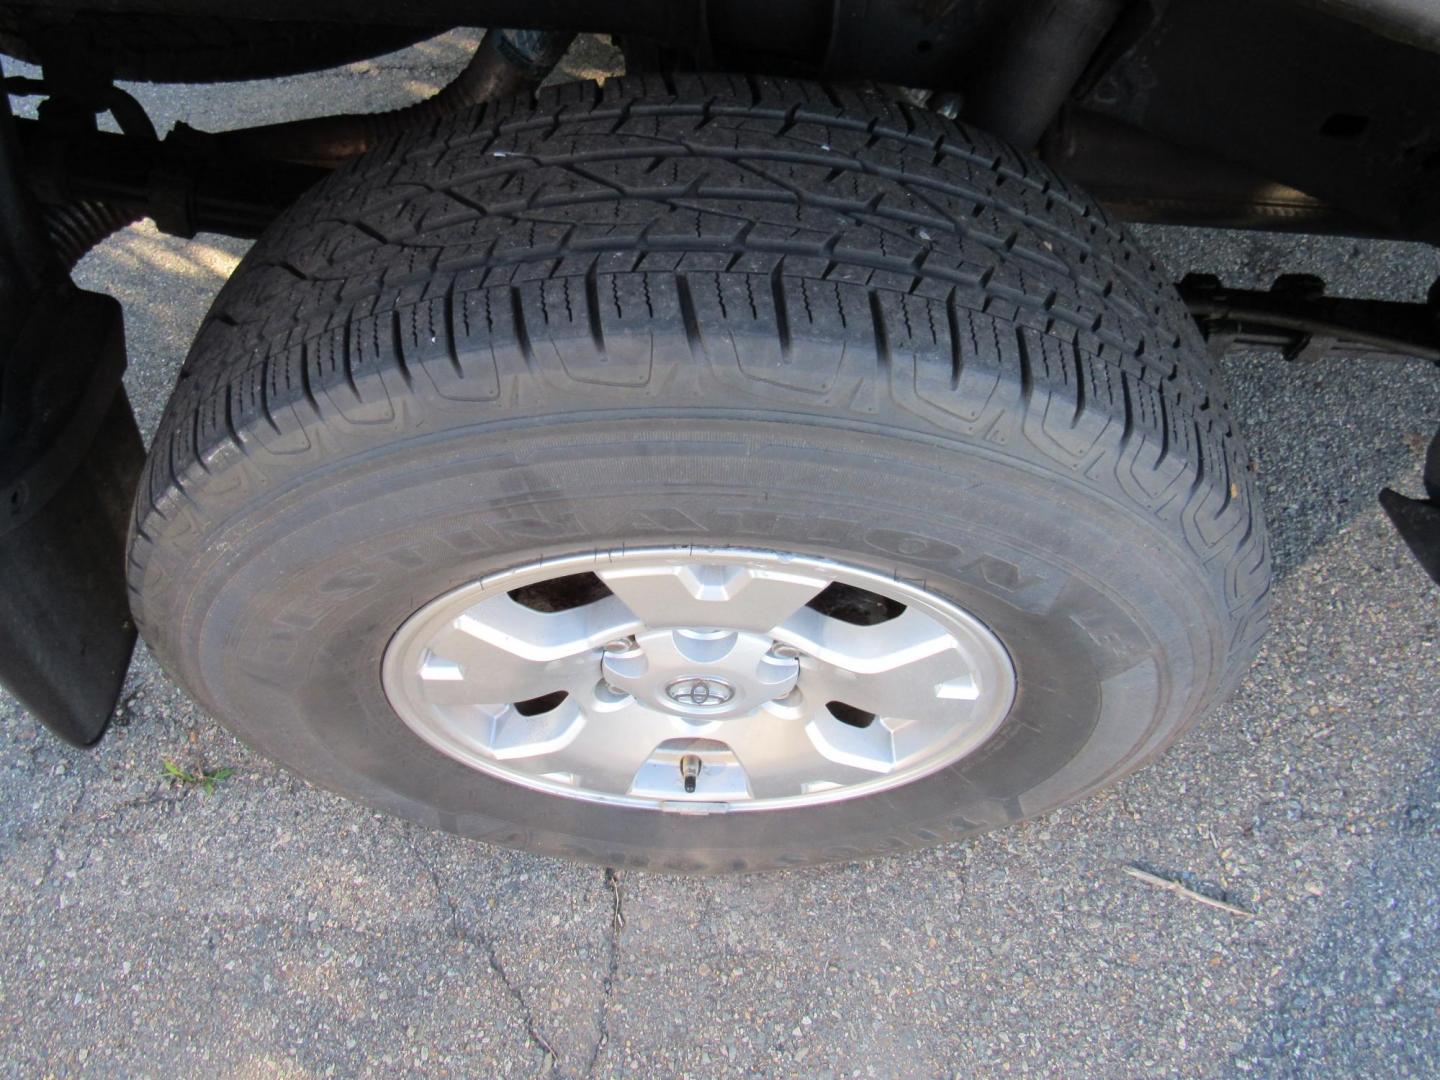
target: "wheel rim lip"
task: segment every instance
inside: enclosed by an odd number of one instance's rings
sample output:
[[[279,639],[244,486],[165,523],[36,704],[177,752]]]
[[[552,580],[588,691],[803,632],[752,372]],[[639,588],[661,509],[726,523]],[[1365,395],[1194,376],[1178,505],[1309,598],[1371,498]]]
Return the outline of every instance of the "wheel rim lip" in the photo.
[[[899,578],[823,556],[752,547],[677,545],[634,547],[549,556],[501,569],[446,591],[420,607],[401,624],[385,648],[381,668],[382,687],[393,711],[410,730],[439,752],[480,773],[531,790],[586,803],[690,815],[727,812],[767,812],[850,800],[911,784],[968,757],[991,739],[1010,716],[1018,691],[1015,666],[1006,645],[979,618],[956,603]],[[786,570],[807,571],[872,591],[921,609],[940,622],[962,630],[971,644],[979,644],[994,663],[990,673],[997,685],[985,695],[992,703],[991,716],[949,752],[921,765],[877,776],[874,780],[821,791],[776,797],[714,802],[669,799],[576,788],[519,770],[469,749],[423,713],[430,706],[414,688],[420,679],[409,674],[427,647],[423,638],[484,598],[554,578],[645,562],[670,565],[677,563],[766,563]]]

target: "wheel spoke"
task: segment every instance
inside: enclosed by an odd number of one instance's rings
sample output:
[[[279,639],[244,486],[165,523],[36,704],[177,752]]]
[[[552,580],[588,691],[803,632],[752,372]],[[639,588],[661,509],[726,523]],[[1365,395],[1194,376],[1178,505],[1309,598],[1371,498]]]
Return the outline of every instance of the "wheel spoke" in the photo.
[[[828,580],[817,575],[782,569],[760,568],[734,564],[684,563],[669,565],[623,566],[596,571],[598,575],[636,617],[650,627],[679,626],[736,628],[766,631],[783,623],[827,586]]]
[[[641,624],[624,606],[610,597],[580,607],[558,612],[540,612],[516,602],[505,593],[472,605],[455,620],[455,627],[470,637],[528,660],[544,662],[556,660],[593,648],[636,629]]]
[[[622,604],[611,598],[568,611],[545,613],[534,611],[501,594],[471,607],[435,633],[418,665],[418,684],[425,699],[437,705],[500,704],[524,701],[562,690],[573,692],[599,679],[598,646],[628,632],[638,624]]]
[[[812,678],[806,670],[806,685],[809,692],[827,701],[837,701],[867,713],[899,720],[962,720],[969,712],[973,697],[970,693],[973,683],[967,675],[956,673],[957,661],[953,656],[938,655],[924,658],[886,671],[855,672],[837,666],[816,664]],[[955,694],[956,688],[962,688],[966,696]]]
[[[822,702],[838,701],[862,711],[897,720],[961,720],[969,713],[971,704],[983,695],[977,667],[954,635],[925,613],[909,609],[894,619],[871,626],[852,625],[807,610],[792,617],[776,635],[806,652],[802,678],[808,698]]]
[[[791,797],[873,780],[884,771],[877,756],[827,754],[825,743],[815,738],[814,728],[827,720],[838,725],[823,707],[806,705],[792,709],[778,706],[726,723],[718,736],[733,752],[745,771],[753,797],[758,799]]]
[[[503,650],[476,644],[467,649],[459,649],[447,641],[437,639],[434,651],[420,662],[418,686],[423,697],[436,706],[475,705],[500,705],[531,700],[562,690],[569,692],[588,681],[593,682],[598,676],[598,662],[593,651],[549,662],[526,660]],[[456,655],[465,656],[463,661],[450,661]]]
[[[686,735],[687,725],[680,719],[626,699],[613,705],[602,702],[586,704],[584,721],[573,738],[563,746],[533,757],[525,762],[527,771],[539,774],[558,774],[572,778],[576,785],[596,790],[626,793],[641,768],[663,742]]]
[[[511,707],[502,708],[481,722],[481,739],[492,756],[499,760],[509,761],[534,758],[539,755],[555,752],[572,743],[582,733],[587,721],[584,712],[574,698],[568,697],[554,709],[534,715],[526,715]]]

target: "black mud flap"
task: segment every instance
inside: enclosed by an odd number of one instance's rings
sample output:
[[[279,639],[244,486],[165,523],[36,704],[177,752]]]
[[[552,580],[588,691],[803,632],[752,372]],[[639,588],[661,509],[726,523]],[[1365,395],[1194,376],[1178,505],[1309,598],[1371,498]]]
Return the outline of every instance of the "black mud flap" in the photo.
[[[129,612],[124,573],[124,549],[131,502],[145,453],[121,380],[126,361],[121,308],[117,300],[63,283],[39,292],[8,355],[0,358],[0,680],[30,712],[67,741],[84,746],[102,735],[121,689],[136,636]]]
[[[1379,494],[1379,501],[1400,535],[1432,580],[1440,585],[1440,429],[1429,445],[1423,478],[1428,498],[1423,500],[1408,498],[1387,487]]]

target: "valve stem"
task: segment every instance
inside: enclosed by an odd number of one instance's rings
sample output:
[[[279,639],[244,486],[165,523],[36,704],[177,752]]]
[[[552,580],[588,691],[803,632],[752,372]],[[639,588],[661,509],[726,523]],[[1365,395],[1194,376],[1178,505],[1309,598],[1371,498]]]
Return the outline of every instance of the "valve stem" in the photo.
[[[695,793],[697,780],[702,768],[702,762],[699,756],[692,754],[687,754],[681,758],[680,767],[685,793],[690,794]]]

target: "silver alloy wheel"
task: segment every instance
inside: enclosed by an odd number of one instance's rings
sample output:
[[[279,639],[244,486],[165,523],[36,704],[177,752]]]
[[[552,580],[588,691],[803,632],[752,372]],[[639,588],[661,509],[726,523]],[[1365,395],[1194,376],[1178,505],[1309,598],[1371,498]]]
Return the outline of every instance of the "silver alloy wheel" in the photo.
[[[588,801],[690,812],[783,808],[850,798],[905,784],[958,760],[978,748],[1003,723],[1015,696],[1015,673],[1007,652],[995,635],[966,611],[913,585],[832,561],[760,550],[672,547],[601,552],[530,563],[454,589],[421,608],[400,627],[383,656],[383,687],[398,716],[428,744],[472,768],[527,787]]]

